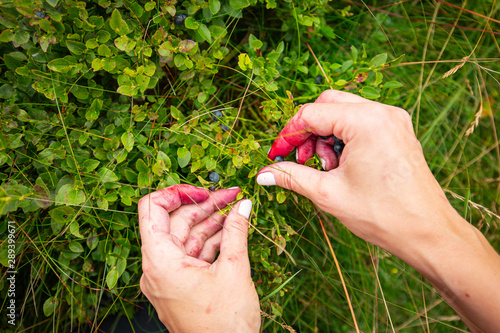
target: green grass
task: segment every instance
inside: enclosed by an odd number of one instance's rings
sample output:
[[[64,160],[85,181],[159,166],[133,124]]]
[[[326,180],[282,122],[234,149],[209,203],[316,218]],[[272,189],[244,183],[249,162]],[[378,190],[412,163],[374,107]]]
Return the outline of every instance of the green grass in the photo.
[[[488,27],[485,19],[442,4],[432,19],[435,6],[427,2],[415,5],[407,2],[381,8],[384,4],[370,4],[370,10],[362,5],[354,5],[348,22],[338,25],[335,31],[340,37],[332,43],[324,41],[311,46],[320,59],[345,57],[351,44],[374,53],[386,51],[394,57],[405,54],[403,63],[386,70],[382,74],[405,84],[397,105],[406,108],[410,113],[430,167],[455,207],[468,221],[479,227],[496,249],[500,249],[498,230],[498,215],[499,183],[499,171],[498,136],[495,129],[499,123],[495,116],[481,116],[477,126],[469,136],[465,135],[486,96],[492,98],[492,113],[498,105],[499,77],[499,49],[496,35],[463,29],[465,27],[498,31],[498,23],[493,23]],[[354,236],[333,219],[328,231],[349,289],[359,326],[362,331],[443,332],[468,330],[428,282],[409,266],[382,250],[374,248]],[[319,220],[310,213],[305,220],[309,221],[296,243],[293,253],[302,271],[292,283],[294,288],[284,301],[284,321],[296,328],[297,332],[325,332],[354,331],[353,323],[339,278],[324,238],[319,229]],[[500,5],[480,3],[467,5],[467,9],[492,17],[500,11]],[[461,59],[468,56],[469,60],[453,75],[443,78],[446,72],[461,63]],[[429,24],[431,20],[441,23],[457,23],[457,28]],[[455,199],[460,195],[465,201]]]

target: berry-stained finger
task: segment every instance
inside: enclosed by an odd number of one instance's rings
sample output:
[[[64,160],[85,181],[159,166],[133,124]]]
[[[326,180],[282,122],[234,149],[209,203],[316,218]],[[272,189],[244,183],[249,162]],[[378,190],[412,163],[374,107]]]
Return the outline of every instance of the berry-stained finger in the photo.
[[[310,137],[305,140],[305,142],[298,146],[297,149],[296,157],[297,163],[303,164],[309,159],[314,156],[315,151],[316,139],[317,141],[316,136],[311,135]]]
[[[191,204],[197,202],[203,202],[209,198],[209,193],[206,189],[200,188],[190,185],[176,185],[157,191],[146,196],[141,199],[138,204],[139,224],[143,246],[155,245],[161,242],[170,232],[170,219],[169,212],[173,211],[178,208],[183,204]]]

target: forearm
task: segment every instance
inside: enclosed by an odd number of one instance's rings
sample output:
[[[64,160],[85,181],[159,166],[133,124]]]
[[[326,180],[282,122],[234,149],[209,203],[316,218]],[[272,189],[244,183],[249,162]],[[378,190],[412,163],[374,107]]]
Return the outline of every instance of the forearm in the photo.
[[[414,248],[412,256],[408,253],[404,259],[420,272],[431,282],[444,298],[458,313],[473,332],[500,332],[500,319],[498,315],[500,311],[500,257],[480,232],[455,213],[444,217],[447,221],[435,221],[446,226],[440,234],[429,235],[428,240],[425,244],[418,244],[418,248]]]

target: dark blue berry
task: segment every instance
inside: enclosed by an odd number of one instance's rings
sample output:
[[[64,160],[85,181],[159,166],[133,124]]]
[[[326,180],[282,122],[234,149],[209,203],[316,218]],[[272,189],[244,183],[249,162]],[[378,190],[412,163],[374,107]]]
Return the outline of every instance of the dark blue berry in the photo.
[[[329,135],[331,136],[319,136],[320,138],[325,140],[333,136],[334,135]]]
[[[219,182],[220,178],[218,173],[216,172],[211,172],[208,177],[210,181],[214,182],[215,183]]]
[[[223,115],[221,111],[217,110],[212,112],[211,117],[214,121],[219,119],[219,118],[223,117]]]
[[[216,190],[216,186],[214,185],[213,185],[209,187],[209,190],[213,192],[214,191]]]
[[[35,10],[35,13],[38,18],[43,19],[46,17],[45,13],[43,11],[39,11]]]
[[[174,16],[174,24],[178,26],[183,26],[185,25],[185,21],[188,16],[187,14],[183,13]]]
[[[343,145],[343,141],[335,136],[333,134],[334,143],[340,143],[340,141]]]
[[[319,85],[320,84],[322,84],[324,80],[323,76],[319,75],[315,78],[315,83]]]
[[[221,127],[224,131],[229,132],[230,130],[230,128],[229,127],[225,125],[221,125]]]
[[[283,162],[284,160],[285,159],[281,156],[276,156],[276,159],[275,157],[274,161],[279,162]]]
[[[340,142],[336,142],[333,147],[334,151],[338,154],[341,154],[344,148],[345,144],[341,141]]]

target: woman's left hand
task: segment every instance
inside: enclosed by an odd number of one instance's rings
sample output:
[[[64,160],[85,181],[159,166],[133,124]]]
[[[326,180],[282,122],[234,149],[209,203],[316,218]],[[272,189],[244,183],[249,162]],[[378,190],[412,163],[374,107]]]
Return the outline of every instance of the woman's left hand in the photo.
[[[138,207],[143,259],[143,274],[140,281],[141,290],[153,305],[158,313],[160,319],[166,326],[170,332],[258,332],[260,328],[260,310],[258,296],[251,278],[247,247],[248,225],[248,218],[251,212],[252,204],[250,200],[242,200],[235,205],[226,217],[219,211],[235,200],[241,189],[222,189],[212,193],[204,189],[188,185],[176,185],[150,194],[140,199]],[[220,256],[214,260],[220,248]]]

